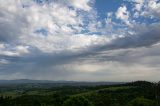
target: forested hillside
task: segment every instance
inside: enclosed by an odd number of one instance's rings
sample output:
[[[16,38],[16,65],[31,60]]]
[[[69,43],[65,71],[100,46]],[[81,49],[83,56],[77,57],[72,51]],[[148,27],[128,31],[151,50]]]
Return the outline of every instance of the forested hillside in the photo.
[[[1,95],[0,100],[0,106],[160,106],[160,83],[154,83],[143,81],[137,81],[135,82],[122,84],[112,85],[95,85],[90,86],[74,85],[66,85],[50,87],[42,87],[47,85],[48,84],[43,85],[43,83],[38,84],[40,85],[44,86],[34,87],[36,85],[34,84],[19,84],[15,85],[13,90],[12,86],[14,85],[1,85],[0,94]]]

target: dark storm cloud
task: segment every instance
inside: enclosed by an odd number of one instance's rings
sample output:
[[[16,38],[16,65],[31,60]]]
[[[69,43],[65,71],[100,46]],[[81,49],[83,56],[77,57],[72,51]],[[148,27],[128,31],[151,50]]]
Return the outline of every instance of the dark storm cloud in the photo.
[[[142,47],[146,47],[151,46],[159,42],[160,40],[160,24],[154,24],[156,25],[147,26],[144,31],[143,29],[141,32],[136,32],[136,34],[132,35],[127,35],[124,37],[117,38],[111,41],[111,43],[106,43],[108,44],[98,46],[94,48],[93,47],[93,51],[104,51],[109,50],[124,49],[133,48]]]
[[[129,35],[125,37],[119,38],[114,39],[114,40],[109,43],[107,43],[104,45],[100,45],[88,48],[84,50],[83,49],[79,51],[75,52],[68,51],[64,51],[57,53],[41,53],[37,51],[37,55],[31,55],[17,59],[17,62],[29,63],[33,63],[37,65],[49,66],[52,65],[57,65],[70,63],[77,60],[78,59],[84,58],[93,57],[100,53],[104,51],[109,51],[121,49],[126,49],[142,47],[148,47],[153,45],[159,42],[160,40],[160,25],[153,25],[155,26],[150,26],[144,31],[141,32],[143,33],[139,33],[134,35]],[[107,53],[105,57],[102,57],[107,61],[115,60],[119,55],[117,56],[107,56]],[[125,55],[127,52],[123,54]],[[124,57],[121,55],[120,55],[120,56]]]

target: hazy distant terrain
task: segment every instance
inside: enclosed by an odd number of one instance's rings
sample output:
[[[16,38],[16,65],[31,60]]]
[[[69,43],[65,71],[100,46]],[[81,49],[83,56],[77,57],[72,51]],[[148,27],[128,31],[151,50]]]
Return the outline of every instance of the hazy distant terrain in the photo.
[[[16,80],[0,80],[0,85],[7,84],[43,84],[41,85],[45,84],[58,85],[56,84],[63,85],[72,85],[72,86],[76,85],[74,86],[79,85],[83,85],[87,86],[88,85],[89,86],[94,85],[92,86],[99,85],[110,85],[119,84],[123,84],[127,82],[91,82],[87,81],[89,82],[85,81],[58,81],[44,80],[36,80],[22,79],[18,79]]]

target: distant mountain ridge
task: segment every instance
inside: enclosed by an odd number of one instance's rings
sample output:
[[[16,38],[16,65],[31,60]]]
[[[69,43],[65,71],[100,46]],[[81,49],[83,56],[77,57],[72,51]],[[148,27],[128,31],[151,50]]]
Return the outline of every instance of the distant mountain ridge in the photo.
[[[53,83],[67,84],[80,84],[84,85],[82,84],[87,85],[87,84],[92,85],[92,84],[95,85],[108,85],[119,84],[123,84],[126,82],[96,82],[82,81],[67,81],[63,80],[65,81],[61,80],[59,81],[45,80],[39,80],[25,79],[16,79],[14,80],[0,80],[0,84],[20,84],[35,83],[51,83],[55,84]]]
[[[13,80],[0,80],[0,84],[2,84],[9,83],[7,84],[12,83],[53,83],[53,81],[45,80],[38,80],[24,79],[17,79]]]

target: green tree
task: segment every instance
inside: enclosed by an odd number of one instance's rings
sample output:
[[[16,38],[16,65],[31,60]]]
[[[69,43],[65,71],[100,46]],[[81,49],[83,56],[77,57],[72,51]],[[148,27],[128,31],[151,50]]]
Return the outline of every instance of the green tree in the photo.
[[[142,97],[138,97],[132,100],[128,103],[128,106],[156,106],[156,102],[152,100],[147,99]]]
[[[68,99],[64,102],[62,106],[93,106],[91,102],[89,100],[82,96],[75,96],[77,97],[72,97]]]
[[[156,91],[157,94],[156,95],[157,105],[159,106],[160,104],[160,80],[157,84],[157,90],[156,88],[157,93]]]
[[[91,100],[95,106],[111,106],[111,101],[112,103],[111,98],[111,96],[105,93],[94,93],[89,96],[89,100]]]

